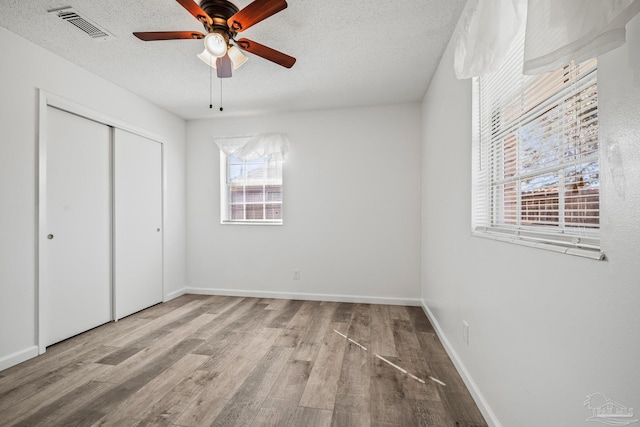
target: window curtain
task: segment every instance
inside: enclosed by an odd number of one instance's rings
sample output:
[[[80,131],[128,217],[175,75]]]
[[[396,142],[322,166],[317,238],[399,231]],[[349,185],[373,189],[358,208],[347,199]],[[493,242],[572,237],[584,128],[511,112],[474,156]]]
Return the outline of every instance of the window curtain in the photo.
[[[524,74],[538,74],[557,69],[571,60],[578,63],[600,55],[621,46],[627,40],[625,27],[629,20],[640,11],[640,0],[529,0],[527,10],[527,25],[525,38],[524,61]]]
[[[520,24],[526,19],[525,42],[523,74],[537,74],[554,70],[572,60],[579,62],[602,54],[624,44],[626,33],[625,26],[640,10],[640,0],[469,0],[459,20],[455,35],[455,73],[460,80],[496,70],[514,39]]]
[[[287,135],[283,134],[258,134],[260,135],[239,136],[214,138],[216,144],[225,155],[246,160],[252,160],[267,157],[269,162],[280,161],[284,161],[289,147],[289,141]]]
[[[524,21],[526,12],[526,0],[468,0],[460,18],[454,35],[456,39],[454,68],[458,79],[464,79],[478,76],[485,73],[496,71],[501,63]]]

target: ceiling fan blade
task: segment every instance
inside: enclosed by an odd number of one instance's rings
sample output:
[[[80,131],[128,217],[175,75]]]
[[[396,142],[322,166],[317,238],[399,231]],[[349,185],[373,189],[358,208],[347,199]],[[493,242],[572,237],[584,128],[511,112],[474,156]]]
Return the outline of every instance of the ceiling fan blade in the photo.
[[[207,23],[210,26],[213,22],[212,18],[193,0],[176,0],[199,21],[203,23]]]
[[[185,39],[201,39],[205,37],[205,35],[199,32],[187,31],[164,31],[160,32],[135,32],[132,34],[141,40],[146,41],[168,40]]]
[[[232,77],[232,62],[227,53],[224,56],[216,59],[216,69],[218,78],[228,78]]]
[[[295,64],[296,60],[295,58],[273,49],[253,41],[243,38],[237,41],[238,48],[259,56],[282,66],[287,68],[291,68]]]
[[[227,24],[232,31],[241,32],[261,21],[279,12],[287,7],[287,4],[285,0],[255,0],[244,8],[228,19]]]

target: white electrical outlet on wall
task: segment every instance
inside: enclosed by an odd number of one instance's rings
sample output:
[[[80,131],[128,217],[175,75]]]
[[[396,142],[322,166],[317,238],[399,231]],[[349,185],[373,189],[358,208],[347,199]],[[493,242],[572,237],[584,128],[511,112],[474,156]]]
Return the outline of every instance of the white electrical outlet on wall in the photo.
[[[294,269],[293,274],[293,279],[296,280],[300,280],[300,270],[298,269]]]

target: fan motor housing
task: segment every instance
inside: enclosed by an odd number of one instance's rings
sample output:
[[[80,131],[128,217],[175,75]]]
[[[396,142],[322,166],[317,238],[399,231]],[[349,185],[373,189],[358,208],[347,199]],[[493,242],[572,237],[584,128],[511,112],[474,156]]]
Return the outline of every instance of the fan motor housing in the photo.
[[[229,29],[227,22],[228,19],[239,11],[238,7],[226,0],[202,0],[200,3],[200,7],[212,18],[213,22],[210,29],[205,26],[209,32],[213,31],[218,32],[223,31],[227,34],[229,38],[233,38],[237,34]]]

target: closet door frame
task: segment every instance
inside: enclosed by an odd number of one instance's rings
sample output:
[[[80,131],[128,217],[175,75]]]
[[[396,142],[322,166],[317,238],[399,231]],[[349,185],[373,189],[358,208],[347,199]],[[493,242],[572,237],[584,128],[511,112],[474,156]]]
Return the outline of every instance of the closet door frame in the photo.
[[[164,219],[166,215],[165,193],[166,185],[166,164],[164,152],[164,142],[158,135],[126,122],[114,118],[100,112],[39,89],[38,126],[37,140],[38,144],[37,157],[36,225],[35,248],[36,252],[35,315],[35,338],[38,348],[38,354],[43,354],[46,350],[45,329],[43,311],[45,305],[47,289],[46,258],[47,202],[47,107],[51,107],[103,124],[112,128],[117,128],[155,141],[161,144],[162,204],[161,220],[162,234],[162,253],[164,259]],[[111,169],[111,204],[110,208],[111,224],[111,285],[112,319],[117,321],[116,312],[116,291],[113,281],[115,274],[114,268],[115,250],[114,240],[115,224],[114,206],[113,201],[115,201],[113,163]],[[115,132],[111,129],[111,159],[113,159],[114,139]],[[163,302],[166,297],[164,285],[164,262],[162,276],[162,288]]]

